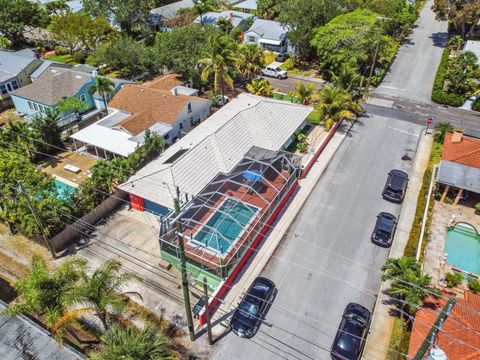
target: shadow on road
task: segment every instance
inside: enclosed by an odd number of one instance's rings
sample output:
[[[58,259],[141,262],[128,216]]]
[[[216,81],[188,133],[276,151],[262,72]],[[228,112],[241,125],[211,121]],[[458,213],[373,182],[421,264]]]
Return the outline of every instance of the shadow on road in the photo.
[[[435,47],[439,47],[444,48],[446,45],[448,38],[448,33],[446,32],[437,32],[428,37],[431,38]]]

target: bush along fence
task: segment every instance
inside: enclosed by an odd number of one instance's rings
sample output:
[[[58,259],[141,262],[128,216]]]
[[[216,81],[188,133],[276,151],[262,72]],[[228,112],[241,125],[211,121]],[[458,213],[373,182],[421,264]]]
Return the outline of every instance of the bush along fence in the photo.
[[[106,199],[91,211],[73,223],[69,225],[63,230],[48,241],[56,252],[62,251],[67,248],[86,235],[92,233],[92,226],[94,226],[114,212],[128,200],[128,193],[118,190]]]

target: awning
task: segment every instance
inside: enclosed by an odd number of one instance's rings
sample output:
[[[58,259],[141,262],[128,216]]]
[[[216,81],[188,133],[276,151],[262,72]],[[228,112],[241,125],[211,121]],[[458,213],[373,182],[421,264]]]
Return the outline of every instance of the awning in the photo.
[[[282,42],[282,41],[277,40],[265,39],[261,38],[263,39],[259,39],[259,43],[261,43],[271,45],[280,46]]]

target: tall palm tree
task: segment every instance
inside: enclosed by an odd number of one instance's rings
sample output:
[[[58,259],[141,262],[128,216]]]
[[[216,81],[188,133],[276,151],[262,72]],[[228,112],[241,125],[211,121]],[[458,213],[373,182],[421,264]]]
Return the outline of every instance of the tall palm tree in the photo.
[[[141,296],[139,294],[131,292],[123,292],[124,287],[128,281],[136,276],[131,273],[120,273],[121,264],[118,260],[110,259],[94,271],[91,277],[85,277],[83,282],[69,294],[70,302],[72,306],[77,305],[83,305],[81,308],[76,307],[65,314],[56,322],[52,329],[53,333],[71,319],[80,315],[87,313],[93,313],[98,317],[105,329],[109,328],[109,318],[113,315],[111,310],[120,311],[126,306],[124,296],[129,295]]]
[[[240,47],[239,50],[237,62],[237,68],[240,74],[247,79],[251,79],[260,73],[265,64],[262,48],[256,44],[245,44]]]
[[[269,81],[262,78],[258,78],[260,79],[253,79],[250,83],[246,85],[247,90],[252,94],[262,96],[271,96],[273,92],[273,88],[271,86]]]
[[[203,27],[203,20],[204,22],[203,15],[207,12],[212,11],[215,7],[216,3],[212,0],[193,0],[193,8],[200,18],[200,23]]]
[[[435,130],[434,137],[436,141],[443,144],[444,140],[445,140],[445,136],[447,132],[451,132],[455,131],[453,126],[450,122],[446,121],[443,121],[438,123],[435,126]]]
[[[94,79],[95,83],[88,88],[88,92],[91,93],[98,92],[102,98],[102,99],[104,106],[105,113],[108,113],[107,96],[108,95],[113,96],[114,94],[114,89],[115,85],[113,81],[105,77],[96,76]]]
[[[302,82],[296,82],[295,89],[294,91],[290,92],[290,95],[297,97],[301,102],[302,104],[306,105],[310,103],[316,96],[315,93],[315,89],[316,85],[315,84],[311,84],[307,86]]]
[[[202,81],[207,81],[210,75],[213,74],[213,80],[214,90],[217,94],[219,86],[221,90],[222,100],[224,95],[224,85],[228,85],[232,90],[234,87],[234,81],[232,75],[234,72],[237,59],[236,57],[237,45],[233,40],[224,35],[216,34],[211,34],[208,40],[208,50],[204,52],[203,58],[199,60],[199,64],[203,66],[203,70],[201,76]]]
[[[315,106],[315,107],[320,114],[322,122],[334,121],[332,122],[337,122],[343,119],[354,119],[358,113],[362,112],[363,108],[357,103],[353,101],[351,94],[341,88],[330,85],[324,85],[318,93],[319,101]]]
[[[147,360],[173,360],[177,358],[169,348],[166,338],[160,334],[153,326],[147,325],[143,330],[139,330],[131,326],[124,326],[115,322],[110,329],[101,336],[102,345],[100,351],[90,354],[89,360],[115,360],[124,359]]]

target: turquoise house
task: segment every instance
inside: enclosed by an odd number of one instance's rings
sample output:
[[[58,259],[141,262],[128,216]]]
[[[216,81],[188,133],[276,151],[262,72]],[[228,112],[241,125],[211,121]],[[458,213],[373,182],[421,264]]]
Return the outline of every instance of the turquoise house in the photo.
[[[53,110],[58,108],[60,103],[72,97],[78,98],[83,104],[78,114],[73,110],[61,112],[60,126],[65,126],[80,121],[88,120],[98,116],[104,105],[101,96],[97,93],[92,93],[87,90],[95,83],[94,75],[90,73],[82,72],[66,68],[50,66],[41,73],[32,84],[18,89],[11,93],[11,97],[14,105],[18,113],[29,119],[35,116],[41,115],[46,113],[48,109]],[[119,90],[125,81],[116,79],[112,79],[115,84],[115,93]]]

